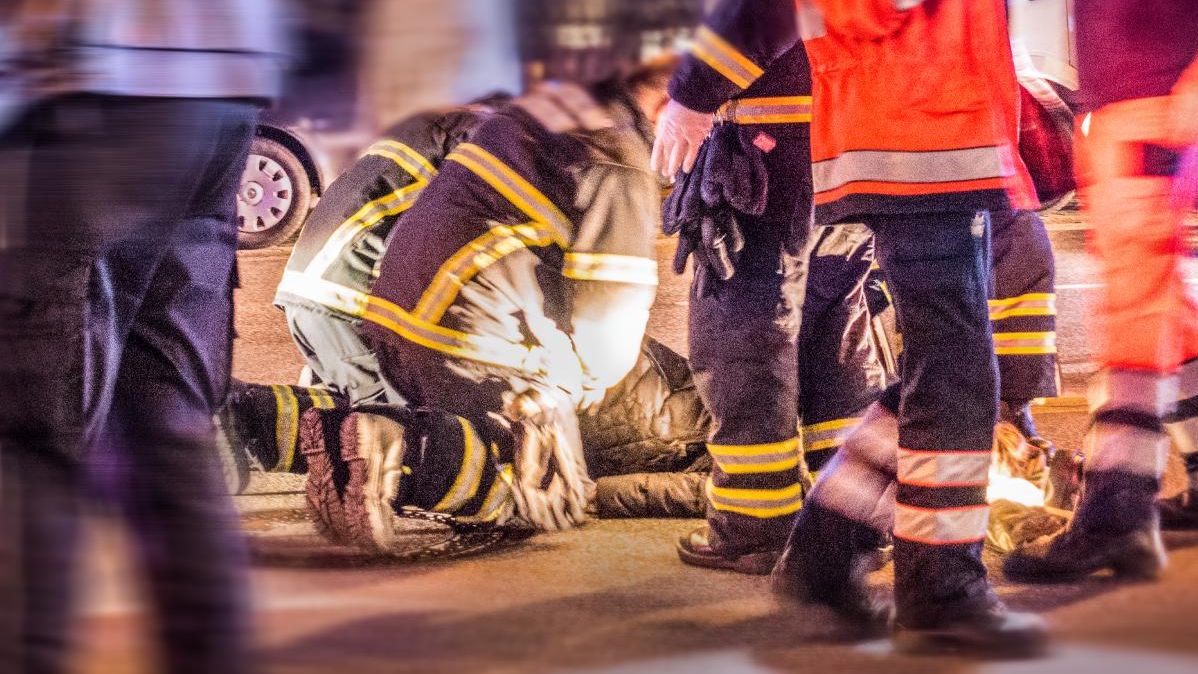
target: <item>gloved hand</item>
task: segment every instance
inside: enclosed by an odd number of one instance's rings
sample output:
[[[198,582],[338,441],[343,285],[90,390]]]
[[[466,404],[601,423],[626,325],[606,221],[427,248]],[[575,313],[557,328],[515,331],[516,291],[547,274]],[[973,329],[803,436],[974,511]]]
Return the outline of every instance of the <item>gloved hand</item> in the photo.
[[[744,137],[743,129],[734,125],[724,125],[717,128],[703,147],[696,168],[688,174],[683,174],[664,206],[663,230],[666,234],[679,233],[679,242],[673,262],[675,273],[683,274],[687,259],[694,253],[697,291],[702,296],[714,289],[716,283],[729,280],[735,273],[736,262],[746,243],[739,219],[740,215],[759,216],[765,211],[768,187],[768,177],[760,150]]]
[[[691,110],[672,99],[658,118],[656,129],[656,136],[651,157],[651,168],[667,179],[672,179],[680,170],[684,173],[690,173],[694,167],[701,147],[712,129],[714,122],[714,115],[710,113],[702,113]]]
[[[594,491],[594,484],[587,474],[582,445],[572,404],[563,395],[534,387],[522,393],[508,396],[503,414],[511,423],[516,439],[516,449],[513,464],[512,491],[517,513],[533,527],[543,530],[565,530],[585,522],[587,504]]]
[[[372,276],[377,276],[377,268],[386,249],[386,245],[383,238],[372,232],[365,232],[347,254],[347,262],[354,269]]]

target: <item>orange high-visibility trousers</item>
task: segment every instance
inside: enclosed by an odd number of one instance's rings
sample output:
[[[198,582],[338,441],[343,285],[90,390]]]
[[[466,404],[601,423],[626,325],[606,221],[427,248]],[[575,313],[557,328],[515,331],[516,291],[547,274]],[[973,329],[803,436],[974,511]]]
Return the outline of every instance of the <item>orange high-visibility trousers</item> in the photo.
[[[1170,97],[1160,97],[1126,101],[1105,106],[1092,114],[1088,135],[1078,135],[1078,174],[1085,183],[1081,193],[1092,224],[1091,249],[1100,262],[1104,282],[1093,330],[1100,366],[1172,373],[1185,361],[1198,356],[1198,305],[1188,293],[1183,275],[1183,220],[1189,207],[1173,199],[1173,180],[1155,159],[1185,148],[1170,147],[1166,139]]]

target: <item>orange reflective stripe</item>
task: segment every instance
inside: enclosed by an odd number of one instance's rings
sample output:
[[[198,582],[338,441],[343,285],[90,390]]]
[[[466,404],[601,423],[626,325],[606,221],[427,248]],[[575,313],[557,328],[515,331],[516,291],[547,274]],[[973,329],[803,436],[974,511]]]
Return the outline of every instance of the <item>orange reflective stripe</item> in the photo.
[[[789,96],[787,97],[765,97],[738,99],[730,101],[721,106],[716,114],[717,121],[739,124],[805,123],[811,121],[812,96]]]
[[[745,89],[764,74],[764,70],[720,36],[706,26],[701,26],[698,30],[690,52],[697,58],[712,68],[741,89]]]
[[[1033,316],[1056,316],[1056,295],[1052,293],[1027,293],[1013,298],[994,299],[989,301],[990,319],[996,321],[1014,317]]]
[[[930,194],[1006,189],[1009,178],[1001,177],[974,180],[954,181],[935,183],[900,183],[869,181],[857,181],[833,190],[817,193],[814,200],[817,205],[830,203],[851,194],[874,194],[886,196],[919,196]]]

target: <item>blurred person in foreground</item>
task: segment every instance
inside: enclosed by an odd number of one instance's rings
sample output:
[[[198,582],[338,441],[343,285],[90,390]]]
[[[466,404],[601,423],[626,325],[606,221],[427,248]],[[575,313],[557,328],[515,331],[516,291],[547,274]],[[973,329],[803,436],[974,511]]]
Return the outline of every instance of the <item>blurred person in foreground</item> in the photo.
[[[470,138],[447,155],[414,204],[393,227],[368,297],[357,308],[367,343],[374,349],[385,382],[405,400],[407,407],[375,407],[341,415],[309,412],[300,427],[309,468],[308,497],[321,526],[332,537],[383,550],[393,546],[392,512],[405,504],[503,522],[516,517],[539,529],[567,528],[584,522],[593,487],[582,452],[577,414],[599,402],[635,365],[658,280],[652,239],[660,217],[660,186],[647,169],[653,119],[664,103],[669,70],[649,67],[589,85],[543,82],[482,122]]]
[[[0,10],[0,91],[11,97],[0,102],[0,160],[26,187],[7,203],[0,246],[0,438],[2,483],[3,626],[0,657],[9,672],[59,672],[66,666],[80,530],[90,481],[101,472],[128,525],[158,613],[155,624],[163,647],[162,670],[173,672],[248,672],[249,617],[243,546],[216,459],[211,418],[228,385],[232,338],[232,294],[236,283],[234,201],[259,106],[275,96],[282,60],[278,7],[268,0],[96,0],[84,3],[31,0]]]
[[[1165,424],[1175,422],[1192,482],[1180,497],[1164,502],[1161,509],[1175,521],[1198,521],[1198,455],[1194,451],[1193,421],[1198,415],[1198,307],[1187,293],[1182,264],[1185,254],[1183,223],[1194,204],[1194,149],[1198,138],[1198,0],[1078,0],[1076,14],[1082,104],[1091,114],[1088,133],[1079,134],[1077,155],[1083,202],[1093,222],[1092,248],[1100,263],[1105,279],[1094,337],[1102,370],[1090,386],[1093,423],[1087,435],[1084,486],[1076,514],[1064,534],[1016,552],[1003,564],[1006,574],[1015,579],[1066,582],[1109,568],[1121,577],[1155,578],[1165,567],[1156,496],[1160,488],[1169,442]]]
[[[872,230],[905,341],[899,379],[867,413],[805,498],[784,553],[774,571],[774,590],[782,596],[826,605],[864,628],[888,624],[892,607],[872,594],[865,580],[879,533],[894,530],[896,646],[908,651],[963,651],[1002,656],[1032,655],[1043,650],[1046,628],[1035,616],[1009,612],[993,591],[980,558],[987,522],[986,490],[998,404],[997,375],[987,303],[989,212],[1009,209],[1017,188],[1006,96],[994,96],[997,87],[1015,87],[1002,0],[865,1],[819,0],[800,3],[801,25],[813,76],[812,147],[815,223],[865,222]],[[718,39],[707,41],[704,60],[725,79],[718,90],[730,97],[749,86],[770,61],[796,41],[792,0],[769,2],[725,0],[716,9]],[[703,144],[721,101],[702,87],[675,97],[659,125],[657,157],[666,157],[669,174]]]

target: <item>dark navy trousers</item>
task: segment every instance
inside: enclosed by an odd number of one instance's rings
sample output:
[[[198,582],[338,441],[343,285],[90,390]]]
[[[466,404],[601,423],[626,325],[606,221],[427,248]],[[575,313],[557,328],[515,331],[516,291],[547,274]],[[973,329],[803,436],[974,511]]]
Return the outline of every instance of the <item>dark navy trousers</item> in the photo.
[[[130,526],[135,558],[147,575],[167,672],[238,672],[247,670],[248,611],[243,545],[216,456],[211,415],[226,394],[230,369],[236,246],[235,197],[257,115],[252,103],[79,95],[57,99],[38,106],[0,138],[0,160],[22,167],[27,188],[19,218],[6,218],[0,261],[0,437],[3,510],[0,537],[2,659],[16,671],[55,672],[63,670],[81,519],[96,495],[106,497]]]

